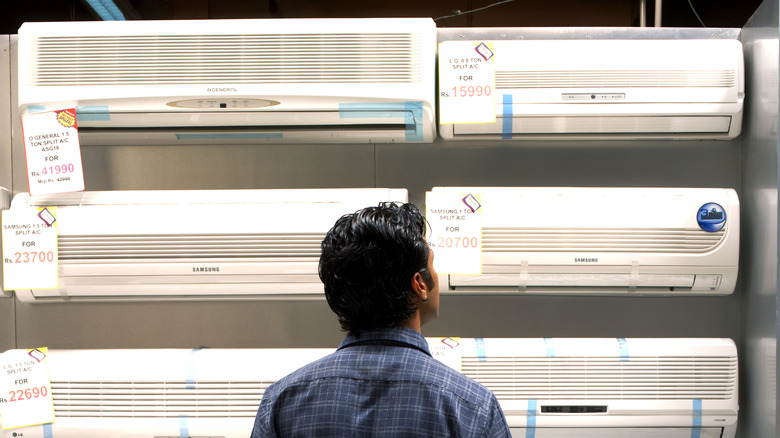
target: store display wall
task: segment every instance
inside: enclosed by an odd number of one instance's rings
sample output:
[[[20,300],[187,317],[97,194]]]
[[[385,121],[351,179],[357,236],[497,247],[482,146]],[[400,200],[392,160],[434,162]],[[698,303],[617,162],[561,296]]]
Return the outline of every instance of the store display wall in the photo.
[[[743,423],[746,416],[756,430],[775,430],[756,403],[775,408],[774,393],[761,393],[756,387],[772,376],[758,360],[774,358],[776,282],[776,232],[774,238],[775,267],[770,269],[756,263],[771,257],[772,241],[765,246],[754,244],[767,238],[758,229],[776,231],[777,169],[777,105],[774,101],[774,137],[759,140],[758,121],[748,122],[749,131],[732,141],[562,141],[446,143],[439,139],[432,144],[326,145],[95,146],[81,148],[87,190],[121,190],[378,187],[408,188],[411,201],[422,207],[425,191],[434,186],[582,186],[733,187],[744,202],[742,217],[756,228],[745,235],[743,247],[750,251],[741,259],[741,274],[734,294],[722,297],[459,296],[442,297],[440,318],[424,328],[425,336],[510,337],[724,337],[734,339],[740,349],[749,344],[742,356],[743,394]],[[0,297],[0,349],[44,346],[55,348],[336,347],[343,336],[325,301],[166,302],[28,304]],[[23,146],[15,94],[11,93],[10,102],[0,99],[0,104],[11,108],[12,142],[8,145],[0,133],[0,186],[8,179],[15,193],[27,191]],[[12,91],[16,87],[15,36],[9,37],[9,68],[0,59],[0,68],[9,72]],[[777,0],[772,0],[775,23],[762,25],[777,34]],[[766,195],[774,204],[774,217],[766,203],[757,197]],[[772,355],[767,355],[762,339],[770,339]],[[755,383],[745,379],[745,372],[754,373]],[[763,316],[753,322],[752,307]],[[774,170],[758,170],[759,166],[774,166]],[[746,281],[746,271],[756,276]]]

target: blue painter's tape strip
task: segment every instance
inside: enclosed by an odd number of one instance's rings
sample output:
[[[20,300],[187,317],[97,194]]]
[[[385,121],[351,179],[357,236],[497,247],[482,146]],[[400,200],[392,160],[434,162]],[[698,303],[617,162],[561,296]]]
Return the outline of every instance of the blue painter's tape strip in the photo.
[[[511,94],[504,94],[503,98],[502,125],[502,139],[512,139],[513,117],[513,98]]]
[[[555,357],[555,353],[554,342],[552,338],[544,338],[544,339],[546,346],[546,356],[549,357]]]
[[[693,399],[693,418],[692,423],[691,438],[700,438],[702,426],[702,412],[703,412],[701,399]]]
[[[179,432],[180,438],[188,438],[190,437],[188,424],[188,417],[184,416],[179,416]]]
[[[376,118],[382,119],[389,118],[394,118],[403,119],[406,126],[406,141],[423,141],[422,125],[423,113],[423,103],[419,101],[408,101],[405,102],[363,103],[343,103],[339,104],[339,118],[365,118],[369,119]]]
[[[626,339],[624,338],[617,338],[618,344],[619,342],[620,356],[620,360],[623,361],[628,361],[629,359],[629,350]]]
[[[178,140],[233,140],[237,139],[240,140],[263,139],[283,139],[283,133],[223,133],[201,134],[193,134],[179,133],[175,135]]]
[[[475,338],[477,353],[478,362],[479,361],[486,361],[486,352],[485,343],[483,338]]]
[[[197,348],[192,350],[191,350],[188,361],[187,365],[186,378],[185,382],[186,386],[186,389],[195,389],[195,385],[196,381],[195,376],[195,364],[194,355],[202,349]]]
[[[53,430],[52,423],[45,423],[42,425],[43,431],[43,437],[46,438],[53,438]]]
[[[405,102],[406,118],[405,116],[406,130],[406,141],[422,141],[423,139],[422,125],[423,111],[423,106],[422,102]]]
[[[46,111],[46,107],[45,106],[35,105],[29,105],[28,104],[27,109],[28,114],[37,113]]]
[[[382,103],[343,103],[339,104],[339,118],[376,118],[380,119],[389,118],[405,118],[406,105],[414,102],[386,102]]]
[[[76,111],[77,121],[110,121],[110,116],[109,109],[107,105],[92,105],[90,106],[80,106],[76,107]]]
[[[526,434],[526,438],[534,438],[535,436],[536,425],[537,415],[537,399],[529,399],[528,402],[527,417]]]

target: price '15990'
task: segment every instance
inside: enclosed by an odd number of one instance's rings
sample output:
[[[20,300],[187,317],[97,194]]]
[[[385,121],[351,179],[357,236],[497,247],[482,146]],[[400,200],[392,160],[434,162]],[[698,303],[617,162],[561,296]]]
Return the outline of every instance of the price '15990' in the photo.
[[[471,85],[467,86],[463,85],[459,87],[452,87],[453,96],[458,97],[475,97],[490,96],[493,88],[489,85],[475,85],[477,86]]]

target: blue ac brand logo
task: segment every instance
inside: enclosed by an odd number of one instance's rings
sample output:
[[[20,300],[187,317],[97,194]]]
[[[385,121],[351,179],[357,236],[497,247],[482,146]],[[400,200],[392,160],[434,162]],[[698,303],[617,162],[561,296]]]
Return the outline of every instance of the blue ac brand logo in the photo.
[[[707,203],[700,207],[697,216],[697,222],[701,229],[708,232],[715,232],[721,230],[724,226],[726,222],[726,213],[722,206],[716,203]]]

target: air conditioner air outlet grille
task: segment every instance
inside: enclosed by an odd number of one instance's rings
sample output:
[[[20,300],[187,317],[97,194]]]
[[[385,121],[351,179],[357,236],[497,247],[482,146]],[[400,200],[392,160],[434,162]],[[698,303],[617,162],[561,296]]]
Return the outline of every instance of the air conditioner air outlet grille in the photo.
[[[353,82],[414,83],[420,81],[421,35],[413,33],[393,33],[355,34],[223,35],[186,35],[44,37],[34,38],[30,41],[35,53],[29,67],[28,84],[35,86],[191,84],[223,84],[340,83]]]
[[[646,88],[677,87],[682,88],[699,87],[734,88],[737,83],[737,72],[731,68],[723,70],[588,70],[554,71],[497,71],[495,77],[497,89],[558,88]]]
[[[297,257],[318,259],[321,251],[320,246],[325,233],[288,233],[284,234],[238,234],[156,235],[70,236],[59,235],[58,240],[58,260],[100,260],[123,259],[208,258],[292,258]]]
[[[104,417],[165,418],[184,416],[192,418],[222,418],[239,417],[254,418],[264,391],[274,382],[270,381],[242,382],[199,382],[195,383],[179,382],[61,382],[53,381],[51,385],[55,412],[55,417]]]
[[[731,399],[735,393],[737,382],[737,359],[729,357],[654,357],[624,358],[528,357],[480,358],[463,356],[461,364],[463,373],[492,390],[500,400],[545,399],[609,399],[628,400]]]
[[[568,252],[572,251],[585,252],[663,252],[686,253],[703,253],[715,249],[725,238],[725,229],[715,232],[706,232],[699,229],[661,229],[657,230],[641,229],[611,229],[573,228],[514,228],[484,227],[482,235],[483,239],[482,248],[485,253],[518,252]]]

